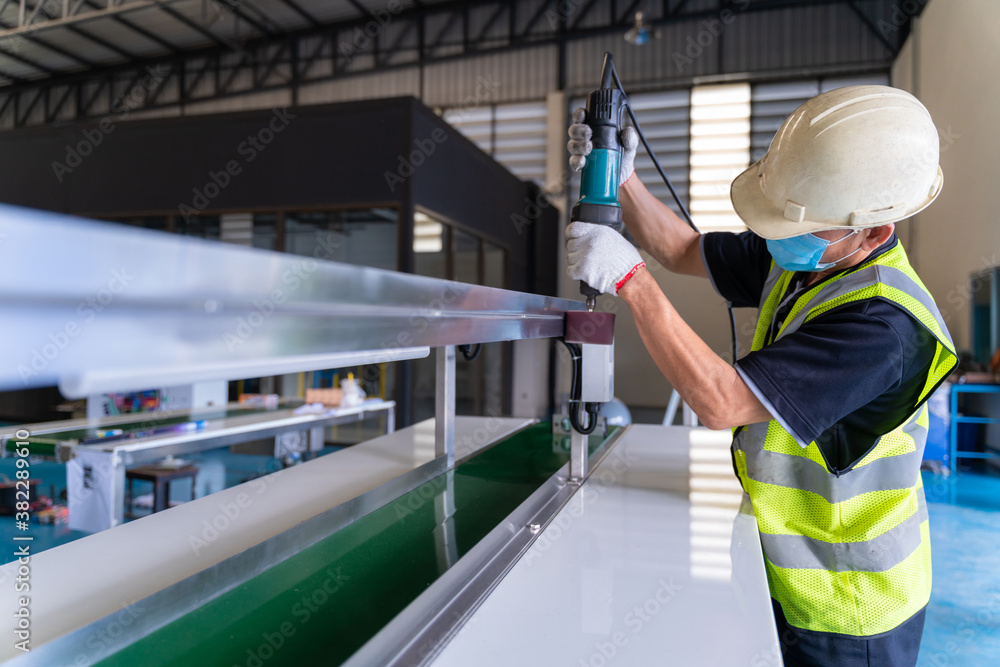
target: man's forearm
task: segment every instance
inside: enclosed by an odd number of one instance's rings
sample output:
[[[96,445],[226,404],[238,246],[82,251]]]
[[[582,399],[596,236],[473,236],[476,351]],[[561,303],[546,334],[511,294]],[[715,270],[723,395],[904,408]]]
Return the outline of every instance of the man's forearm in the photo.
[[[682,319],[647,270],[641,268],[622,288],[618,293],[629,305],[643,342],[659,369],[706,426],[718,429],[771,420],[771,416],[731,365],[714,353]]]
[[[672,272],[703,277],[707,275],[701,261],[698,246],[699,234],[692,229],[668,207],[653,196],[635,174],[618,190],[626,226],[641,247],[652,255],[659,263]]]

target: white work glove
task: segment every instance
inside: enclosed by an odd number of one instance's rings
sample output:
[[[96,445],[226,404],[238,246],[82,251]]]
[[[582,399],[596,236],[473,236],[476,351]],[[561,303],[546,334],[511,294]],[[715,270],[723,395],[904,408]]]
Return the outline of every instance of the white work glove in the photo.
[[[573,123],[569,128],[568,133],[570,140],[567,144],[567,148],[570,153],[569,165],[572,171],[580,171],[586,163],[586,156],[590,154],[593,148],[591,140],[592,136],[592,130],[589,125],[583,124],[587,113],[583,107],[575,109],[572,116]],[[620,133],[620,138],[623,148],[619,176],[619,186],[623,185],[634,174],[634,160],[638,143],[638,136],[634,128],[628,127]]]
[[[570,278],[574,280],[581,280],[603,293],[614,294],[645,264],[636,248],[619,233],[607,226],[583,222],[574,222],[566,227],[566,240],[568,264],[567,271]]]

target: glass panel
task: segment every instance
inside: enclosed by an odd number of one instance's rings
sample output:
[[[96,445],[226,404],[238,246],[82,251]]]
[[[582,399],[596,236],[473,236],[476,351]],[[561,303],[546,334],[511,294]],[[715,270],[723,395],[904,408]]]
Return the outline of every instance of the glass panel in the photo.
[[[252,247],[269,250],[277,250],[277,215],[273,213],[257,213],[253,215]]]
[[[453,232],[454,256],[454,280],[467,283],[476,284],[480,283],[479,264],[479,239],[456,228]]]
[[[449,226],[422,212],[416,212],[414,216],[414,238],[413,242],[414,260],[414,272],[419,275],[444,279],[448,279],[447,268],[447,243]]]
[[[456,370],[456,414],[475,415],[482,415],[482,377],[483,369],[481,352],[478,358],[467,362],[459,352]],[[461,282],[476,284],[480,283],[479,250],[480,239],[456,228],[453,232],[454,272],[454,279]]]
[[[392,270],[396,270],[396,232],[397,212],[392,209],[360,209],[354,210],[319,212],[289,212],[285,214],[285,250],[291,253],[351,264]]]
[[[175,231],[180,234],[215,240],[221,239],[221,228],[219,216],[213,215],[197,216],[177,217],[175,220]]]
[[[488,241],[483,241],[483,272],[484,278],[483,285],[498,288],[505,288],[506,286],[505,274],[506,276],[505,265],[506,258],[504,249]]]
[[[497,342],[484,345],[481,353],[482,375],[482,414],[494,416],[505,414],[505,398],[510,393],[508,388],[509,378],[506,372],[506,362],[512,346],[510,342]]]

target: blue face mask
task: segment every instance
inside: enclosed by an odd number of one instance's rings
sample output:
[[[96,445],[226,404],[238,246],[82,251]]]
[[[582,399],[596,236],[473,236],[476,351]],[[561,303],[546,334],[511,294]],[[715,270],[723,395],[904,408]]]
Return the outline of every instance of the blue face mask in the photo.
[[[821,271],[832,267],[861,250],[861,247],[837,261],[824,263],[820,261],[827,248],[832,245],[839,243],[856,234],[858,230],[853,230],[851,233],[835,241],[829,241],[811,234],[807,234],[779,240],[766,239],[766,245],[776,264],[783,269],[791,272],[804,271]]]

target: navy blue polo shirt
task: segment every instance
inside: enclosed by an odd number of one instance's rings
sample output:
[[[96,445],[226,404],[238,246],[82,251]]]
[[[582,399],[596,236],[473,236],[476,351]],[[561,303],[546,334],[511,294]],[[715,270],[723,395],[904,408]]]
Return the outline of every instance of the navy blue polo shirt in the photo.
[[[934,337],[906,311],[888,300],[876,298],[837,307],[803,324],[798,330],[740,358],[734,367],[772,416],[803,446],[815,441],[832,472],[849,470],[870,451],[880,436],[907,420],[922,389],[937,346]],[[772,260],[764,239],[751,232],[736,234],[721,232],[702,235],[701,255],[715,290],[735,307],[758,307]],[[788,302],[776,313],[776,322],[783,322],[809,274],[797,273],[781,300]],[[898,244],[895,234],[866,259],[866,263]]]

